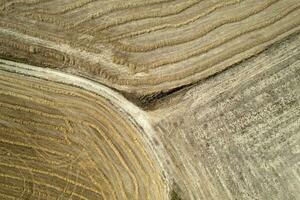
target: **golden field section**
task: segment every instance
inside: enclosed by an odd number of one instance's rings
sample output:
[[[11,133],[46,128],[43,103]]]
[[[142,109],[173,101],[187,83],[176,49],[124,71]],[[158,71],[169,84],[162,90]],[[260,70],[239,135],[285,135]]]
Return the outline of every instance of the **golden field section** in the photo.
[[[97,94],[81,88],[43,79],[50,76],[44,73],[45,77],[34,78],[28,75],[12,73],[16,70],[20,70],[16,64],[12,63],[0,62],[0,148],[0,195],[2,199],[83,199],[87,200],[94,199],[166,199],[167,189],[162,177],[162,173],[155,158],[148,145],[144,141],[144,129],[127,114],[123,109],[112,104],[111,99],[102,91]]]
[[[198,81],[224,69],[231,65],[262,51],[269,45],[298,30],[300,21],[299,0],[219,0],[215,1],[205,0],[136,0],[132,1],[60,0],[49,1],[41,0],[2,0],[0,4],[1,15],[0,26],[0,40],[1,48],[0,55],[21,60],[40,66],[55,68],[94,79],[106,85],[128,93],[132,93],[139,97],[165,91]]]
[[[300,200],[300,0],[0,0],[0,199],[37,200],[208,200]]]

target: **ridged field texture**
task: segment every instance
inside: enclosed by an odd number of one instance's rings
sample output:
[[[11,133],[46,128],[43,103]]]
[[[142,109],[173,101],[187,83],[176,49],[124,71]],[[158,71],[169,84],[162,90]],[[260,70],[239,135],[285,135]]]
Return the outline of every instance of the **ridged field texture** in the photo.
[[[300,199],[300,67],[300,35],[298,34],[279,44],[274,45],[273,47],[256,57],[248,60],[200,83],[182,94],[173,97],[176,101],[161,104],[158,109],[150,112],[155,129],[160,136],[159,140],[164,144],[166,151],[163,155],[164,166],[169,172],[169,178],[174,180],[177,191],[184,199],[234,200],[238,199],[249,200],[257,199],[262,200],[277,200],[282,199],[295,200]]]
[[[227,200],[300,200],[300,0],[0,0],[0,199],[33,200],[37,199],[74,200]]]
[[[76,199],[80,200],[121,199],[167,199],[167,188],[162,176],[162,172],[157,161],[148,143],[145,143],[145,127],[134,120],[129,112],[118,105],[113,98],[108,96],[106,90],[101,90],[97,93],[63,83],[57,79],[62,76],[64,81],[69,78],[62,75],[36,71],[28,71],[25,66],[10,62],[0,60],[0,199]],[[131,107],[135,114],[142,114],[134,111],[135,107],[124,100],[121,106]],[[115,95],[118,101],[124,99]]]
[[[129,1],[113,0],[109,1],[83,0],[1,0],[0,5],[0,56],[27,62],[40,66],[55,68],[90,78],[127,93],[134,94],[137,98],[147,95],[153,95],[195,82],[223,70],[229,66],[262,51],[271,44],[294,32],[299,30],[300,16],[300,0],[190,0],[186,1],[178,0],[139,0]]]

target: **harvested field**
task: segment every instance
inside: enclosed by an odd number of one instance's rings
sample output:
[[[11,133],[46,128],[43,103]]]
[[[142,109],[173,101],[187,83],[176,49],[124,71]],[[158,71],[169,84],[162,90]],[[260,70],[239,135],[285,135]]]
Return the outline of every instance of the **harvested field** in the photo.
[[[113,1],[71,0],[63,1],[59,0],[51,1],[2,1],[1,5],[2,11],[0,24],[1,46],[1,52],[2,56],[20,59],[35,65],[60,69],[92,78],[110,87],[139,96],[165,91],[185,85],[207,77],[231,65],[262,51],[269,45],[298,30],[300,21],[299,0],[260,0],[202,1],[159,0],[145,1]]]
[[[300,0],[136,0],[130,1],[106,0],[0,0],[0,199],[66,199],[91,200],[95,199],[212,200],[232,200],[241,199],[276,200],[280,199],[295,200],[300,199],[300,6]]]

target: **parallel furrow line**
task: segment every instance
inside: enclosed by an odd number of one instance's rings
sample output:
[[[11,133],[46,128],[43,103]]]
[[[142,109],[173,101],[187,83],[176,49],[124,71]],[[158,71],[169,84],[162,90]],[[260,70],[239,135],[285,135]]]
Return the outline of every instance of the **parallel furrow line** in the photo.
[[[161,12],[152,13],[142,12],[144,13],[138,15],[136,14],[129,17],[125,17],[119,18],[119,21],[115,21],[111,23],[108,23],[103,26],[94,28],[92,27],[91,26],[92,30],[88,29],[85,28],[84,31],[86,33],[91,31],[95,34],[106,29],[114,27],[120,25],[128,23],[133,21],[145,19],[155,18],[159,18],[167,16],[176,15],[197,4],[204,0],[193,0],[193,1],[183,7],[177,7],[175,10],[175,12],[171,11],[167,11],[167,13]],[[90,20],[98,18],[97,17],[90,16],[89,18],[78,22],[70,27],[67,28],[74,28]],[[143,10],[146,10],[146,8],[143,8]]]
[[[227,6],[233,5],[239,2],[240,1],[234,0],[233,1],[229,1],[224,3],[217,3],[213,6],[212,7],[205,10],[205,12],[204,12],[199,15],[181,23],[176,24],[171,24],[155,25],[154,27],[142,30],[139,31],[126,33],[112,38],[104,39],[101,41],[108,42],[113,42],[117,40],[128,38],[131,38],[135,36],[138,36],[165,29],[172,28],[179,28],[185,25],[187,25],[196,21],[208,15],[213,12],[226,7]],[[115,43],[118,45],[114,45],[118,48],[122,48],[120,49],[126,50],[134,52],[136,48],[132,47],[128,45],[121,44]]]
[[[277,16],[273,18],[262,23],[256,25],[247,30],[239,32],[233,36],[228,38],[224,39],[217,43],[208,45],[205,47],[180,57],[178,57],[172,60],[164,60],[160,62],[151,63],[146,65],[140,64],[135,65],[131,63],[127,63],[128,67],[132,68],[132,70],[137,72],[145,70],[152,69],[163,66],[163,65],[172,64],[188,59],[207,52],[212,49],[216,48],[223,44],[232,40],[244,34],[250,33],[257,30],[264,28],[277,22],[293,12],[299,10],[299,5],[297,5]],[[262,43],[265,43],[271,40],[289,30],[299,25],[299,23],[292,23],[291,27],[288,29],[277,31],[280,33],[273,33],[270,37],[266,37],[258,41],[258,40],[249,45],[239,49],[239,52],[228,52],[232,54],[223,56],[227,58],[223,59],[219,58],[218,60],[206,61],[211,63],[204,69],[200,68],[196,65],[185,70],[185,72],[179,71],[175,74],[170,75],[170,74],[165,75],[165,77],[160,77],[160,80],[157,80],[159,83],[169,81],[171,77],[175,76],[180,79],[184,76],[190,75],[194,73],[199,71],[203,71],[213,65],[212,63],[217,64],[241,52],[245,51],[254,47]],[[151,81],[156,84],[158,82]],[[137,82],[134,84],[138,84],[138,80]]]
[[[35,98],[21,94],[18,94],[14,92],[8,91],[1,91],[0,89],[0,95],[11,96],[27,100],[41,104],[54,107],[56,106],[55,102],[51,101],[49,101],[45,99],[37,98],[37,100],[35,96]]]
[[[43,123],[30,120],[26,120],[14,117],[11,116],[6,114],[0,114],[0,118],[5,120],[12,121],[19,124],[24,125],[35,126],[45,128],[47,128],[58,131],[67,132],[67,129],[65,127],[61,126],[52,125]]]
[[[126,198],[126,195],[124,190],[122,189],[126,186],[124,186],[125,183],[120,179],[121,175],[119,171],[118,170],[115,165],[110,163],[111,168],[110,173],[114,172],[113,173],[117,176],[114,177],[116,177],[115,181],[117,182],[119,188],[117,188],[113,189],[112,186],[113,185],[109,178],[107,176],[104,172],[102,172],[101,168],[99,168],[95,162],[92,162],[92,164],[95,170],[100,174],[101,174],[105,182],[107,182],[110,187],[110,190],[113,191],[113,194],[109,194],[112,195],[117,199],[116,195],[116,191],[120,192],[122,194],[123,198]],[[91,180],[96,186],[101,188],[101,185],[93,178],[94,174],[90,175],[89,173],[88,175]],[[107,155],[102,154],[100,150],[96,146],[96,150],[98,153],[99,154],[106,157],[107,160],[108,159]],[[84,168],[85,168],[82,164],[81,166]]]
[[[274,4],[280,0],[273,0],[271,1],[266,3],[259,7],[257,7],[247,13],[245,13],[241,12],[241,15],[237,16],[233,16],[229,18],[226,18],[209,25],[209,26],[203,28],[203,30],[196,34],[189,37],[185,37],[180,39],[176,39],[164,40],[156,42],[150,45],[144,46],[132,46],[119,43],[117,46],[118,47],[126,51],[133,52],[145,52],[154,50],[160,48],[169,46],[173,46],[185,43],[190,42],[206,35],[214,30],[219,28],[225,25],[242,21],[253,16],[254,15],[258,14],[261,12]]]
[[[129,4],[132,2],[122,2],[122,4],[115,6],[100,12],[96,13],[94,17],[100,17],[106,14],[109,14],[118,11],[120,11],[132,8],[141,7],[163,3],[175,1],[176,0],[157,0],[157,1],[150,2],[152,1],[145,1],[141,3],[143,4]],[[96,1],[98,0],[86,0],[80,3],[74,4],[71,6],[69,6],[62,11],[47,13],[49,12],[39,12],[42,14],[49,14],[53,15],[60,14],[64,14],[70,11],[76,10],[78,7],[79,9],[86,5]],[[130,3],[128,4],[125,3]]]
[[[39,3],[44,1],[46,0],[19,0],[17,1],[12,1],[7,3],[3,5],[1,5],[0,10],[1,12],[1,10],[4,11],[10,9],[10,8],[18,5],[17,4],[25,4],[27,5],[30,4],[31,6]],[[19,5],[17,6],[21,6]]]
[[[35,133],[31,133],[23,131],[19,131],[15,129],[7,127],[0,127],[0,131],[2,131],[8,134],[9,133],[15,136],[21,136],[21,137],[25,135],[26,137],[32,139],[39,139],[44,140],[48,142],[50,141],[54,142],[58,144],[60,144],[69,145],[66,143],[62,143],[62,141],[61,139],[57,139],[53,137],[45,136]]]
[[[2,160],[6,157],[8,156],[11,157],[16,157],[22,160],[27,159],[27,160],[31,160],[39,163],[42,162],[48,162],[46,163],[51,164],[54,165],[52,164],[58,165],[62,163],[53,160],[49,161],[49,160],[42,159],[38,159],[38,157],[34,157],[23,154],[18,154],[9,152],[9,155],[6,155],[6,156],[2,154],[1,153],[0,151],[0,155],[1,159],[0,160]]]
[[[21,86],[26,84],[26,88],[29,87],[29,88],[33,88],[41,90],[48,92],[53,92],[57,94],[60,94],[73,97],[84,97],[84,95],[80,95],[71,91],[63,89],[57,88],[51,85],[49,86],[45,84],[46,85],[42,85],[38,84],[32,80],[29,80],[29,79],[25,81],[23,80],[16,79],[15,76],[10,76],[10,74],[6,74],[6,76],[2,78],[0,75],[0,82],[2,79],[2,81],[7,83],[7,82],[15,84],[17,83],[21,84]]]
[[[25,148],[33,149],[43,152],[47,152],[51,154],[58,155],[56,156],[68,157],[73,158],[73,156],[67,153],[65,153],[54,151],[50,149],[41,147],[40,146],[30,145],[25,143],[12,141],[1,138],[0,141],[0,142],[13,145],[18,146],[27,147]]]
[[[10,104],[10,103],[1,102],[1,99],[0,101],[0,107],[3,107],[11,109],[11,110],[25,112],[36,114],[45,117],[55,119],[59,119],[64,120],[69,119],[69,118],[59,115],[52,114],[44,112],[35,109],[24,107],[26,106]]]
[[[118,159],[121,163],[124,168],[126,169],[134,184],[135,188],[135,196],[137,200],[139,196],[139,188],[137,179],[132,171],[133,170],[128,167],[128,164],[119,151],[116,147],[114,143],[104,134],[102,132],[98,127],[93,124],[89,123],[87,125],[91,127],[93,127],[93,129],[97,130],[98,133],[103,137],[105,141],[109,146],[110,148],[114,153]],[[116,132],[118,131],[113,129],[115,128],[111,127],[112,128],[108,130],[113,130]]]
[[[116,191],[120,191],[119,190],[123,191],[122,188],[124,188],[124,184],[120,178],[121,176],[120,172],[116,168],[113,162],[104,162],[109,165],[110,169],[111,169],[110,172],[116,175],[115,177],[118,183],[119,187],[119,189],[115,188],[117,189],[113,190],[111,187],[111,190]],[[90,148],[91,147],[94,147],[99,155],[97,158],[98,160],[98,157],[102,157],[103,159],[99,159],[102,163],[103,161],[104,160],[108,160],[107,161],[111,160],[110,155],[104,152],[107,152],[103,150],[101,145],[99,146],[93,143],[93,142],[88,144]],[[90,156],[86,158],[90,161],[88,166],[92,165],[96,171],[97,171],[101,174],[104,179],[105,182],[109,182],[108,185],[113,185],[110,180],[111,179],[108,179],[104,171],[103,173],[100,167],[100,170],[99,168],[92,158]],[[83,130],[85,135],[90,137],[91,133],[88,129],[85,129]],[[87,169],[85,163],[81,163],[79,164],[83,169]],[[96,185],[98,185],[98,183],[92,177],[92,182]],[[125,193],[123,193],[124,195],[123,197],[125,198],[126,197]]]
[[[19,169],[30,172],[30,173],[32,172],[46,175],[51,177],[55,177],[64,181],[72,184],[76,186],[76,187],[80,187],[97,194],[101,196],[103,195],[96,190],[94,190],[94,189],[82,184],[71,179],[66,179],[68,178],[59,175],[59,174],[47,172],[47,171],[40,170],[30,167],[23,166],[14,164],[14,165],[9,164],[5,163],[1,162],[3,163],[0,163],[0,166],[5,166],[10,168],[14,168],[19,170]]]
[[[35,180],[31,180],[32,183],[38,185],[45,186],[43,187],[50,188],[55,190],[60,193],[65,191],[61,188],[54,185],[41,182]],[[19,178],[19,177],[6,174],[4,174],[0,173],[0,177],[14,179],[14,180],[18,180],[23,182],[24,180],[25,179]],[[86,200],[90,200],[85,197],[81,195],[76,193],[73,190],[72,195],[73,195],[81,199]]]
[[[84,18],[82,19],[77,20],[74,24],[70,24],[70,22],[64,21],[63,15],[48,14],[44,12],[36,11],[37,12],[30,11],[26,13],[25,12],[25,16],[42,22],[53,23],[59,26],[64,29],[78,28],[78,26],[100,17],[105,16],[103,15],[109,14],[116,11],[126,10],[127,9],[139,7],[143,7],[149,5],[153,5],[151,4],[145,4],[139,5],[141,4],[135,5],[130,4],[126,4],[124,5],[110,8],[106,10],[89,15],[84,15]],[[175,0],[162,0],[168,2],[174,1]],[[158,1],[157,4],[161,3],[161,1]],[[157,3],[152,3],[155,4]]]
[[[78,2],[77,2],[70,5],[64,6],[66,7],[61,10],[52,12],[40,12],[38,13],[44,14],[57,15],[64,14],[70,11],[73,11],[74,10],[82,7],[93,2],[98,1],[96,0],[83,0]]]
[[[87,164],[92,165],[93,165],[94,169],[96,170],[98,175],[102,177],[104,181],[109,188],[110,194],[109,192],[110,196],[111,199],[113,195],[115,200],[116,198],[117,200],[116,193],[116,189],[115,191],[112,187],[113,184],[112,183],[105,173],[100,169],[98,169],[98,168],[94,162],[92,161],[90,157],[88,157],[89,163]],[[102,193],[103,188],[100,183],[95,180],[94,175],[93,173],[92,176],[89,172],[89,170],[81,163],[80,162],[80,166],[86,173],[86,174],[94,186],[100,190],[104,199],[107,199],[103,191]]]
[[[77,22],[68,28],[74,28],[89,21],[99,18],[105,15],[109,14],[113,12],[120,11],[128,9],[136,8],[141,7],[144,9],[142,10],[146,10],[145,6],[153,5],[153,4],[168,3],[173,1],[175,0],[163,0],[152,4],[146,4],[139,5],[139,4],[134,6],[126,5],[126,4],[119,7],[117,7],[102,11],[89,16],[86,18]],[[112,26],[116,26],[119,25],[118,22],[115,22],[115,23],[108,25],[107,24],[104,28],[100,28],[96,30],[99,31],[100,31]],[[125,23],[124,21],[128,21],[128,18],[123,18],[122,22]],[[189,7],[191,7],[191,5],[189,5],[186,9]],[[198,0],[192,0],[195,1],[200,1]],[[147,14],[145,13],[144,13],[145,15]],[[195,4],[197,3],[192,3]],[[201,1],[203,0],[199,0]]]
[[[16,200],[15,196],[10,195],[3,193],[0,192],[0,198],[2,195],[3,199],[7,199],[5,200],[9,199]]]

